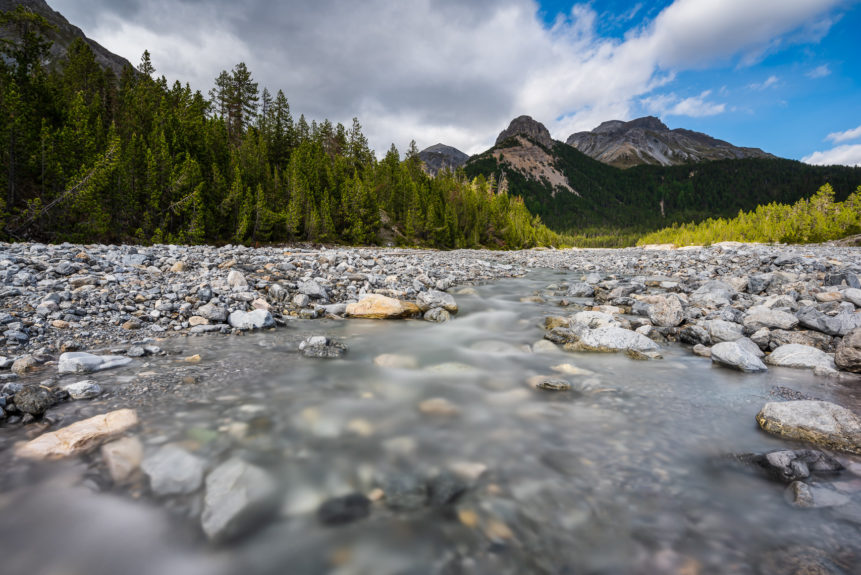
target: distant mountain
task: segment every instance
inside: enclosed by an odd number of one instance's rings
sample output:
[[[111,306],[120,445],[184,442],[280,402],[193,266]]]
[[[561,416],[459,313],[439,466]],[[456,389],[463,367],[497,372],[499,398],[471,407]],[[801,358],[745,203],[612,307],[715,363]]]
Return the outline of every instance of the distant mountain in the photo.
[[[545,126],[529,117],[521,117],[514,120],[500,135],[494,147],[469,159],[463,167],[468,177],[482,176],[497,183],[498,188],[523,198],[528,208],[554,230],[578,233],[598,229],[625,229],[650,230],[681,222],[697,221],[710,217],[736,216],[739,211],[774,202],[791,204],[803,197],[810,197],[823,183],[832,183],[839,201],[844,199],[861,184],[861,169],[837,166],[821,167],[768,156],[737,159],[721,159],[694,164],[674,165],[639,165],[624,169],[605,164],[562,142],[552,140]],[[661,122],[653,117],[637,121],[640,130],[656,132]],[[701,139],[709,137],[684,130],[672,130],[670,134],[693,135]]]
[[[657,118],[649,116],[626,122],[616,120],[604,122],[592,131],[575,133],[568,138],[567,144],[603,163],[622,168],[645,164],[669,166],[693,164],[711,160],[757,158],[776,158],[760,149],[739,147],[705,134],[684,129],[671,130]]]
[[[432,176],[445,169],[453,171],[465,164],[469,156],[456,148],[439,143],[419,152],[418,156],[423,162],[425,171]]]
[[[83,38],[93,51],[98,64],[105,68],[110,68],[118,77],[121,73],[123,68],[131,65],[126,59],[111,52],[93,40],[86,37],[82,30],[71,24],[59,13],[55,11],[43,0],[0,0],[0,11],[7,12],[13,10],[19,5],[34,13],[42,16],[56,28],[44,32],[44,36],[53,43],[50,49],[49,61],[44,63],[49,67],[57,65],[66,55],[69,45],[77,38]],[[9,27],[0,29],[0,39],[17,41],[16,31]]]

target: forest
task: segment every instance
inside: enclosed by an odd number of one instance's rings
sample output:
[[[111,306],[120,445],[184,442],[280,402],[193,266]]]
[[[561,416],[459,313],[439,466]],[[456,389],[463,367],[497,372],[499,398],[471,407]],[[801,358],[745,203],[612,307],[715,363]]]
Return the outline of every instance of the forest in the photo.
[[[147,51],[136,70],[127,66],[119,76],[98,65],[89,46],[80,38],[72,43],[63,62],[45,65],[49,45],[42,34],[48,24],[41,16],[20,9],[0,14],[0,26],[15,27],[19,41],[0,43],[0,187],[0,239],[85,242],[255,244],[299,241],[359,244],[423,245],[441,248],[484,247],[513,249],[558,244],[562,239],[532,215],[521,198],[498,190],[492,179],[447,173],[432,179],[424,173],[413,142],[402,159],[395,145],[378,161],[356,118],[351,126],[293,116],[285,92],[261,90],[244,62],[220,73],[208,95],[158,76]]]

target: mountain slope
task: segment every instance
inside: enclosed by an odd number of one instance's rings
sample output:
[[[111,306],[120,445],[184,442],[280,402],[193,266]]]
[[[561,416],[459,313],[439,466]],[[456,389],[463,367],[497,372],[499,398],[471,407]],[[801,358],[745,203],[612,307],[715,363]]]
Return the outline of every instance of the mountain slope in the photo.
[[[123,68],[131,65],[126,59],[111,52],[93,40],[86,37],[82,30],[71,24],[59,13],[55,11],[43,0],[0,0],[0,11],[5,12],[15,10],[16,6],[21,5],[26,9],[45,18],[55,28],[44,31],[44,36],[53,43],[50,49],[49,61],[44,63],[47,67],[53,67],[65,57],[69,45],[77,38],[82,38],[91,48],[96,58],[96,62],[104,68],[110,68],[118,77],[121,73]],[[6,40],[17,41],[15,30],[8,28],[4,29],[0,28],[0,38]]]
[[[548,148],[530,138],[529,133],[540,133],[538,126],[524,126],[518,131],[504,130],[506,137],[488,151],[471,158],[464,167],[468,177],[482,176],[497,182],[511,194],[521,196],[532,213],[539,215],[548,226],[558,231],[617,228],[649,230],[714,216],[735,216],[739,210],[749,210],[774,201],[791,204],[803,197],[810,197],[822,184],[831,183],[839,200],[844,199],[861,184],[861,168],[811,166],[797,161],[773,158],[751,158],[718,160],[695,165],[671,166],[640,165],[626,170],[607,165],[557,140]]]
[[[683,129],[671,130],[656,117],[645,117],[627,122],[614,120],[605,122],[590,132],[573,133],[567,140],[567,144],[604,163],[622,168],[645,164],[658,165],[683,165],[712,160],[756,158],[776,158],[757,148],[742,148],[699,132]]]
[[[456,148],[439,143],[429,147],[419,152],[418,156],[422,160],[425,170],[429,175],[434,176],[442,170],[447,169],[453,172],[458,168],[465,164],[469,156]]]

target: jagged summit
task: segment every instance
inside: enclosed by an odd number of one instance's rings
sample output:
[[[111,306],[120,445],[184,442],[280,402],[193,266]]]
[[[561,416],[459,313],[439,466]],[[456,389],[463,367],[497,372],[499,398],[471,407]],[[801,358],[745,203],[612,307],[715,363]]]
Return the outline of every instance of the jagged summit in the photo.
[[[423,163],[425,171],[432,176],[445,169],[453,171],[465,164],[469,157],[467,154],[453,147],[439,143],[422,150],[418,155]]]
[[[553,142],[549,130],[541,123],[526,115],[515,118],[510,124],[509,127],[501,132],[496,141],[496,146],[508,139],[518,135],[523,135],[549,149],[553,147]]]
[[[43,0],[0,0],[0,11],[5,12],[15,10],[16,6],[20,5],[32,12],[41,16],[56,28],[45,31],[44,36],[53,43],[49,53],[49,61],[44,63],[49,66],[57,65],[65,56],[69,45],[77,38],[83,38],[93,51],[97,63],[104,68],[109,68],[119,77],[124,67],[131,65],[126,59],[111,52],[93,40],[86,37],[82,30],[68,22],[60,13],[55,11]],[[17,41],[16,32],[10,28],[0,28],[0,38],[6,40]]]
[[[768,158],[775,157],[757,148],[738,147],[729,143],[698,132],[682,129],[670,130],[658,117],[649,116],[626,122],[617,120],[604,122],[592,131],[575,133],[568,138],[567,143],[582,152],[606,164],[624,168],[642,164],[679,165],[719,159]]]

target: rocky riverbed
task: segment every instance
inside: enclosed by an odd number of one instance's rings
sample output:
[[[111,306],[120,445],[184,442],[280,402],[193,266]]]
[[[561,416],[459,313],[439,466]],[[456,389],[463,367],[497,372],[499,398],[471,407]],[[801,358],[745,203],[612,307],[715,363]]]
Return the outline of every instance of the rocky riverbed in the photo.
[[[300,560],[300,572],[378,573],[622,572],[709,573],[857,572],[861,518],[861,254],[855,248],[727,245],[691,249],[545,250],[514,252],[326,248],[156,247],[0,245],[0,313],[4,351],[0,367],[0,486],[27,501],[5,518],[0,533],[36,513],[52,513],[37,487],[68,473],[73,491],[98,509],[142,499],[179,517],[181,545],[166,556],[211,573],[213,554],[228,549],[243,568],[269,573],[280,560]],[[415,555],[397,553],[380,542],[399,533]],[[763,521],[777,523],[764,535],[754,527]],[[750,504],[758,509],[748,520],[737,515]],[[821,515],[805,520],[797,509],[815,509]],[[290,536],[296,544],[280,547],[273,540]]]

